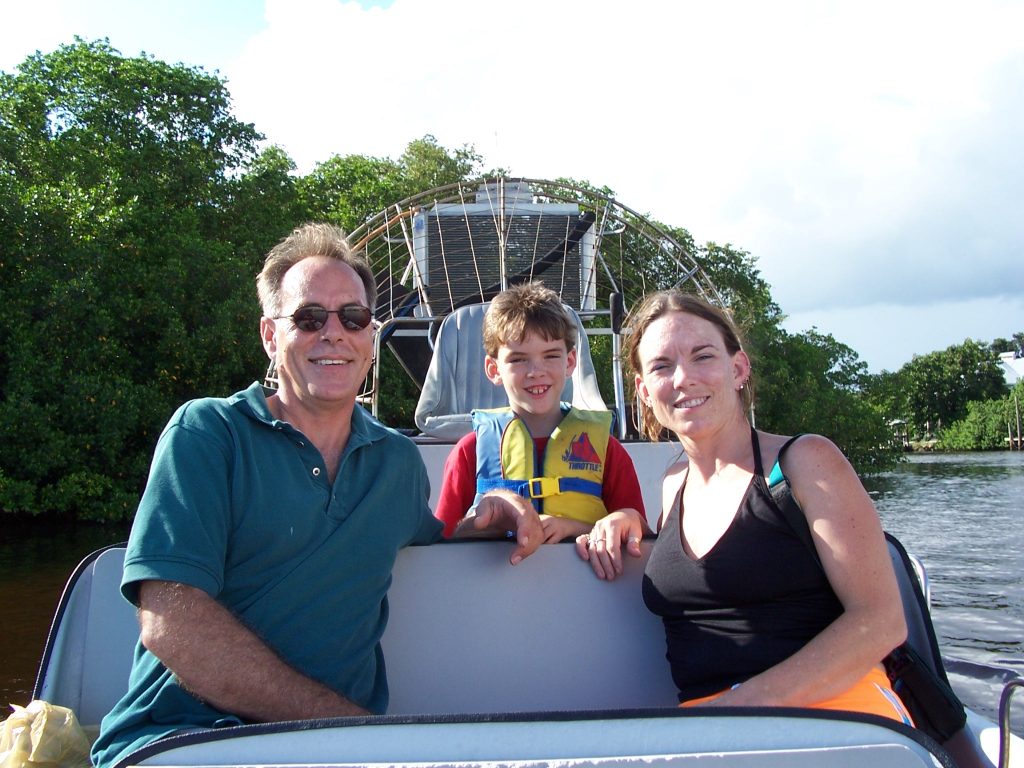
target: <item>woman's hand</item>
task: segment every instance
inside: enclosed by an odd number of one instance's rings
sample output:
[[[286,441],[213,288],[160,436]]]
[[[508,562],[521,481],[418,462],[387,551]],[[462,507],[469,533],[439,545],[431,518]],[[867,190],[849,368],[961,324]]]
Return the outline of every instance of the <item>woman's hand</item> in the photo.
[[[626,552],[634,557],[641,557],[640,541],[648,528],[638,510],[628,508],[613,512],[600,519],[589,533],[582,534],[576,538],[576,551],[582,559],[589,562],[597,578],[604,580],[613,580],[623,572],[622,546],[625,545]]]

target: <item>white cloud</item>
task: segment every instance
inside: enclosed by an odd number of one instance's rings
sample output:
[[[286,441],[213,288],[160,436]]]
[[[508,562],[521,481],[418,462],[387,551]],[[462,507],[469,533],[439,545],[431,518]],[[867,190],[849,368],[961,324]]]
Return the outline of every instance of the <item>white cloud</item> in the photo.
[[[61,44],[71,42],[74,27],[66,17],[60,0],[36,0],[31,2],[5,4],[3,10],[3,22],[0,26],[0,70],[10,73],[30,55],[37,51],[48,52],[56,48]]]
[[[858,308],[886,305],[885,333],[918,339],[920,353],[960,341],[941,322],[911,322],[912,307],[938,306],[947,316],[1001,305],[1005,336],[1024,326],[1016,278],[1024,245],[1024,154],[1018,149],[1024,118],[1024,5],[1014,2],[840,2],[728,0],[716,3],[581,0],[497,2],[473,0],[397,0],[385,9],[336,0],[234,0],[230,13],[206,16],[195,2],[187,14],[207,47],[222,38],[224,50],[187,48],[180,33],[154,43],[154,23],[134,37],[121,25],[125,0],[94,0],[84,12],[77,3],[41,0],[18,11],[0,30],[0,52],[26,48],[6,68],[37,48],[49,51],[89,19],[92,30],[123,29],[111,41],[129,56],[144,47],[171,61],[221,67],[239,115],[286,149],[304,172],[337,152],[397,157],[409,141],[430,132],[448,148],[472,143],[490,165],[535,177],[569,176],[614,188],[623,204],[689,230],[698,241],[730,242],[754,253],[779,305],[795,318],[834,319],[835,328],[856,315],[853,327],[879,322],[879,313]],[[934,342],[915,334],[930,327]]]

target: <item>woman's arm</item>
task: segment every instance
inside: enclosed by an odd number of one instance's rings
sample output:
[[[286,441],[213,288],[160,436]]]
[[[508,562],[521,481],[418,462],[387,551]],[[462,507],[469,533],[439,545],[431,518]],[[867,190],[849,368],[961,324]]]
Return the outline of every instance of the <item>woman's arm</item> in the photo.
[[[596,577],[603,580],[613,580],[623,572],[622,547],[633,557],[641,557],[640,541],[649,530],[645,520],[638,510],[627,508],[612,512],[597,521],[589,533],[582,534],[576,538],[576,549],[580,558],[590,563]]]
[[[879,517],[853,468],[835,445],[824,437],[809,434],[792,445],[785,458],[786,474],[795,497],[804,511],[824,571],[844,610],[838,618],[792,656],[715,700],[714,705],[807,705],[836,696],[851,687],[906,638],[906,626],[900,596]]]

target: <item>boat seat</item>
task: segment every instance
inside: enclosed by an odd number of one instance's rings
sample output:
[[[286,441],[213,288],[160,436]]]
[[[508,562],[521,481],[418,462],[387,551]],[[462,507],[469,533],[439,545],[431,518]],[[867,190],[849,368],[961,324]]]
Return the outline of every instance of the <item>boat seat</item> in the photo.
[[[382,640],[390,689],[389,714],[431,714],[674,706],[675,693],[664,652],[664,637],[660,619],[648,612],[638,594],[649,547],[645,541],[643,558],[627,558],[625,576],[610,583],[597,580],[570,543],[544,546],[515,569],[507,564],[511,546],[505,541],[462,541],[400,549],[389,594],[389,621]],[[44,653],[33,697],[74,709],[83,725],[96,725],[126,691],[139,631],[135,608],[119,593],[125,547],[111,547],[93,554],[77,568],[64,592]],[[578,684],[594,668],[602,669],[603,684],[595,689]],[[537,663],[537,649],[544,647],[543,657],[559,663]],[[542,594],[543,601],[525,600],[522,596]],[[574,628],[572,632],[552,631],[557,626]],[[509,641],[497,649],[495,637]]]
[[[419,714],[673,706],[676,697],[665,655],[663,626],[639,599],[641,579],[652,542],[644,541],[642,558],[625,558],[625,574],[612,582],[599,581],[575,555],[573,543],[543,546],[517,568],[508,566],[508,542],[454,540],[426,547],[410,547],[399,551],[389,595],[390,619],[382,640],[391,691],[390,713]],[[110,547],[93,554],[78,567],[66,586],[44,653],[34,697],[73,708],[84,725],[95,725],[125,691],[139,630],[134,608],[119,592],[125,548]],[[905,604],[912,631],[923,631],[925,647],[935,641],[927,611],[915,602]],[[893,538],[889,550],[899,573],[906,553]],[[602,669],[601,686],[579,685],[593,669]],[[546,659],[559,659],[558,663],[534,663],[540,647]],[[522,596],[544,594],[543,601],[524,600]],[[937,646],[930,662],[941,667]],[[495,638],[505,638],[501,650],[494,647]]]
[[[415,424],[425,435],[454,442],[472,430],[471,410],[479,408],[495,408],[507,406],[508,401],[503,388],[492,383],[484,373],[483,322],[489,303],[480,303],[458,308],[442,320],[434,345],[434,351],[415,413]],[[586,334],[578,314],[571,307],[566,307],[577,326],[577,366],[563,390],[561,399],[581,409],[606,410],[606,404],[601,396]]]
[[[509,757],[502,764],[669,765],[706,763],[739,768],[768,765],[871,765],[875,768],[951,766],[938,746],[906,726],[872,716],[808,710],[749,708],[728,712],[679,710],[665,654],[663,626],[639,599],[641,579],[652,542],[642,542],[642,558],[626,558],[624,575],[612,582],[597,580],[568,543],[544,546],[517,567],[508,566],[508,542],[462,540],[400,550],[389,595],[390,619],[382,640],[391,692],[389,716],[242,726],[172,736],[133,753],[131,764],[188,765],[336,765],[342,754],[346,763],[494,765],[495,755]],[[65,590],[44,653],[33,697],[74,709],[84,726],[95,726],[125,692],[138,636],[135,610],[120,594],[119,585],[125,549],[119,546],[95,553],[79,566]],[[643,755],[642,759],[615,761],[613,755]],[[594,760],[562,762],[579,755],[594,755]]]
[[[907,642],[929,666],[934,674],[948,684],[948,678],[942,660],[938,640],[931,619],[927,598],[924,592],[924,586],[911,557],[897,538],[886,531],[885,534],[899,589],[907,627]]]

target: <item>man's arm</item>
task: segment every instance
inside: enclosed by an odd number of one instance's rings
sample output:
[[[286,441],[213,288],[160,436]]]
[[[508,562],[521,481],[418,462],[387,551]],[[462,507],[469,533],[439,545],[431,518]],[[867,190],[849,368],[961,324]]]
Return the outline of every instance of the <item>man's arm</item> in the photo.
[[[232,613],[202,590],[175,582],[145,580],[140,586],[138,611],[142,644],[174,673],[189,692],[217,709],[237,715],[247,720],[264,722],[322,717],[364,715],[368,712],[326,686],[300,673],[284,662],[254,633],[242,624]]]

